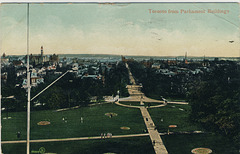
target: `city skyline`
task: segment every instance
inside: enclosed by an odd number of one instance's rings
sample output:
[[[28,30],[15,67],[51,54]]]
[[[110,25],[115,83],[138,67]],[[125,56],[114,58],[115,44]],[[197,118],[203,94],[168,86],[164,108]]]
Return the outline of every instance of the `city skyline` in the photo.
[[[84,4],[30,4],[30,53],[35,54],[40,54],[40,46],[44,46],[44,54],[103,54],[126,55],[159,56],[182,56],[187,52],[189,56],[226,57],[239,57],[239,21],[238,17],[239,13],[239,8],[238,3],[175,3],[131,3],[125,4],[121,3],[109,4],[98,4],[94,3],[90,4],[82,3]],[[1,40],[1,52],[10,55],[22,55],[26,54],[26,12],[27,4],[2,4],[1,9],[1,31],[2,35]]]

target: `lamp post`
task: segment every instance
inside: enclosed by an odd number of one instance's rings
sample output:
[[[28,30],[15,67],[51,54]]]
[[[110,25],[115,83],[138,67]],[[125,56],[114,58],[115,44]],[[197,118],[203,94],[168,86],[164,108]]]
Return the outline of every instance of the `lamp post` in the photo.
[[[29,3],[27,3],[27,83],[28,93],[27,97],[28,95],[27,110],[27,154],[30,154],[30,102],[33,100],[46,90],[50,87],[55,83],[69,72],[72,72],[72,70],[69,70],[67,71],[54,81],[40,92],[32,98],[30,96],[31,85],[30,84],[30,79],[29,62]]]
[[[2,120],[1,112],[2,108],[1,107],[1,102],[2,98],[1,91],[1,77],[0,80],[0,154],[2,154],[2,149],[1,142],[2,144],[1,139],[1,133],[2,135],[1,129],[2,131],[2,127],[1,118]],[[1,54],[0,57],[0,75],[1,73],[1,67],[2,69],[1,64]]]
[[[120,96],[120,90],[118,90],[117,93],[118,97],[117,102],[119,102]]]
[[[27,97],[28,95],[27,108],[27,154],[30,154],[30,93],[31,87],[30,82],[30,78],[29,63],[29,2],[27,5],[27,90],[28,94]]]

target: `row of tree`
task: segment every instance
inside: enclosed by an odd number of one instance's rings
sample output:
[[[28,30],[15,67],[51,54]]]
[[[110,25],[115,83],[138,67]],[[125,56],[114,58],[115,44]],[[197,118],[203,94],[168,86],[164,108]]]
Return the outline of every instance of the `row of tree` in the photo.
[[[186,96],[182,86],[184,84],[182,80],[186,77],[183,75],[170,76],[159,73],[156,73],[156,69],[152,68],[145,67],[144,65],[139,62],[135,61],[133,61],[128,63],[132,73],[138,83],[142,83],[143,87],[143,89],[142,89],[146,96],[158,99],[161,99],[161,95],[162,96],[166,98],[168,97],[175,98],[179,98],[184,99]]]

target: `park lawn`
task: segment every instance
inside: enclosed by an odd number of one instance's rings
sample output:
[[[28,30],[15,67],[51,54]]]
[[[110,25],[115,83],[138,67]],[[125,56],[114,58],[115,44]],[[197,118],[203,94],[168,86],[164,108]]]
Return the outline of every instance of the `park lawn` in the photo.
[[[139,137],[125,138],[109,139],[89,140],[79,141],[57,142],[35,143],[31,143],[31,150],[29,151],[38,151],[41,147],[45,147],[46,153],[68,154],[76,154],[83,153],[92,154],[115,153],[119,154],[124,153],[153,154],[154,154],[154,150],[149,137],[148,136],[146,137]],[[26,153],[26,144],[3,144],[3,153],[11,154],[22,153]]]
[[[171,128],[170,130],[171,132],[188,131],[202,131],[203,129],[203,128],[196,124],[191,122],[189,119],[190,107],[189,105],[170,104],[167,104],[166,106],[158,108],[154,108],[148,109],[149,112],[159,132],[167,132],[168,130],[168,126],[171,125],[177,125],[177,128]],[[183,109],[183,111],[179,110],[182,109]],[[163,122],[162,120],[163,118]]]
[[[10,119],[2,119],[2,140],[17,140],[17,136],[16,135],[18,131],[21,132],[21,136],[26,136],[27,124],[27,113],[25,112],[11,112],[7,114],[9,115],[8,116],[12,118]],[[2,117],[6,117],[6,113],[2,113]]]
[[[120,101],[119,103],[127,105],[136,106],[143,106],[139,104],[141,103],[139,102],[132,102],[128,101],[130,102]]]
[[[144,105],[140,105],[140,102],[127,102],[123,101],[125,102],[121,101],[119,102],[122,104],[136,106],[148,106],[149,103],[150,103],[150,106],[155,106],[163,104],[163,103],[152,102],[144,102]]]
[[[135,109],[122,107],[115,104],[103,104],[90,107],[84,107],[77,109],[58,112],[54,110],[39,111],[35,111],[31,112],[31,139],[37,139],[60,138],[82,137],[91,136],[100,136],[101,133],[112,133],[113,135],[134,134],[142,133],[145,128],[145,125],[139,109]],[[26,138],[26,112],[17,112],[8,114],[13,118],[8,120],[3,121],[2,140],[17,140],[16,134],[17,130],[21,132],[21,140]],[[36,124],[41,121],[49,121],[52,123],[50,125],[42,126]],[[119,114],[110,118],[104,114],[110,112]],[[119,128],[123,126],[130,127],[130,130],[122,130]],[[81,117],[83,117],[83,123],[81,123]],[[68,120],[62,120],[63,118]]]
[[[233,154],[238,153],[238,149],[235,147],[233,145],[232,141],[230,141],[227,138],[220,135],[212,134],[208,133],[206,134],[179,134],[167,135],[161,136],[165,145],[169,153],[170,154],[191,154],[191,150],[195,148],[203,147],[204,148],[209,148],[211,149],[213,154]]]
[[[179,98],[175,97],[177,98],[169,97],[164,97],[167,101],[174,102],[186,102],[186,99],[184,98]],[[162,97],[159,95],[148,95],[147,97],[154,99],[163,101]]]

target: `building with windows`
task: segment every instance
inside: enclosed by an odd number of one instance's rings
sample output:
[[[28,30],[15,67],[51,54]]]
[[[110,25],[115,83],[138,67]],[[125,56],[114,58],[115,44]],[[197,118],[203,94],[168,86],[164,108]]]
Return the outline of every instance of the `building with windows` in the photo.
[[[34,65],[43,64],[45,62],[49,61],[49,57],[45,55],[44,57],[43,46],[41,46],[41,51],[40,55],[35,55],[31,54],[29,57],[29,60],[30,64]],[[27,55],[26,58],[27,60]]]

